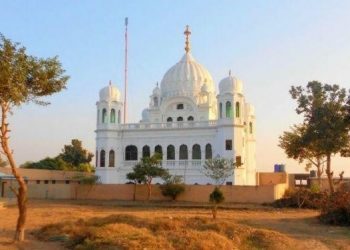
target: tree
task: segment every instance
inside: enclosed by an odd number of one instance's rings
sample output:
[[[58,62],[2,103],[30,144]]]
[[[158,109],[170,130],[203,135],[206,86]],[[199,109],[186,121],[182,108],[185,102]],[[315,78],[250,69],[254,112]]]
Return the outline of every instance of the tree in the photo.
[[[233,175],[235,167],[238,167],[236,163],[232,160],[227,159],[218,157],[214,157],[216,158],[210,159],[205,161],[205,165],[203,166],[204,170],[203,171],[204,175],[208,177],[214,181],[217,186],[221,186],[225,182],[227,178]]]
[[[139,163],[133,167],[133,172],[138,179],[143,183],[147,185],[148,192],[147,199],[148,200],[150,199],[151,195],[151,185],[153,178],[159,177],[163,177],[163,176],[168,174],[167,170],[163,168],[160,166],[161,158],[160,154],[155,153],[155,154],[150,157],[143,157]],[[129,175],[130,173],[126,176],[133,177]]]
[[[175,201],[178,196],[179,195],[185,191],[185,185],[181,176],[173,175],[175,176],[169,175],[165,176],[163,178],[165,182],[164,184],[160,186],[161,191],[164,196],[168,196],[172,198],[173,201]]]
[[[135,172],[135,171],[127,174],[127,179],[133,182],[134,186],[133,199],[135,202],[136,198],[136,185],[139,183],[145,183],[146,179],[144,174],[142,173],[144,172],[139,171]]]
[[[64,145],[62,152],[59,156],[61,158],[66,162],[71,164],[74,166],[79,166],[79,164],[81,164],[90,163],[94,155],[90,152],[82,147],[82,141],[81,141],[77,139],[73,139],[71,142],[71,145]]]
[[[216,185],[213,191],[209,197],[209,201],[213,204],[212,209],[213,218],[216,219],[217,213],[218,204],[224,202],[224,196],[219,187],[225,182],[227,178],[233,175],[235,167],[236,168],[240,166],[231,159],[228,159],[217,157],[213,159],[206,160],[204,167],[203,165],[204,170],[203,173],[214,181]]]
[[[20,166],[21,168],[38,169],[57,170],[66,170],[67,168],[67,163],[61,159],[56,157],[57,158],[53,158],[47,157],[37,162],[26,162]]]
[[[213,219],[216,219],[217,215],[217,210],[218,204],[223,203],[225,199],[223,194],[219,187],[215,187],[212,193],[210,194],[209,198],[209,202],[213,204],[212,211]]]
[[[343,156],[349,156],[350,148],[350,137],[349,133],[350,127],[350,96],[347,96],[345,89],[335,85],[323,84],[316,81],[312,81],[307,84],[306,89],[301,86],[296,87],[292,86],[290,93],[293,99],[297,101],[296,113],[304,116],[303,126],[305,126],[305,134],[303,135],[304,143],[313,149],[317,154],[326,158],[326,172],[331,193],[334,193],[333,173],[331,166],[331,157],[339,153]]]
[[[324,168],[323,164],[325,163],[325,158],[317,148],[314,144],[306,141],[306,133],[307,129],[306,125],[294,125],[291,129],[291,131],[285,131],[281,137],[280,135],[279,141],[279,145],[285,152],[288,158],[291,158],[297,160],[301,163],[305,160],[307,160],[306,168],[307,172],[313,166],[315,166],[317,170],[317,174],[319,185],[321,185],[321,177],[324,172]]]
[[[20,46],[18,43],[14,43],[0,34],[0,96],[1,114],[0,137],[2,150],[11,168],[12,172],[18,183],[19,187],[13,190],[16,194],[19,212],[19,216],[17,221],[15,237],[16,242],[24,240],[24,234],[27,211],[27,187],[23,178],[17,170],[17,166],[11,149],[9,143],[10,126],[8,120],[8,115],[13,113],[14,108],[30,102],[41,105],[48,105],[49,103],[42,100],[42,97],[48,96],[60,91],[65,88],[67,81],[69,77],[64,75],[64,71],[57,57],[44,59],[35,57],[27,54],[25,48]]]

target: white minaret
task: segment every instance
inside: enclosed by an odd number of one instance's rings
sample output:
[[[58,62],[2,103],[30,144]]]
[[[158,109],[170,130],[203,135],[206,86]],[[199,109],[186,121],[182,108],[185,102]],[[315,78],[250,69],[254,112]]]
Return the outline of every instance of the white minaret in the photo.
[[[97,118],[96,141],[96,175],[100,176],[102,183],[109,183],[109,180],[115,179],[117,175],[117,170],[118,164],[123,158],[122,148],[117,147],[119,138],[115,132],[121,125],[122,117],[123,103],[121,99],[121,94],[117,87],[113,86],[110,81],[109,85],[100,90],[99,97],[99,101],[96,103],[97,107]]]
[[[245,148],[245,143],[244,102],[244,98],[242,88],[242,82],[238,79],[232,76],[230,70],[229,76],[220,81],[219,86],[219,95],[217,96],[218,110],[218,135],[216,139],[216,144],[217,154],[224,158],[231,159],[238,163],[243,164],[236,170],[232,179],[233,184],[238,185],[245,185],[245,157],[246,153]]]

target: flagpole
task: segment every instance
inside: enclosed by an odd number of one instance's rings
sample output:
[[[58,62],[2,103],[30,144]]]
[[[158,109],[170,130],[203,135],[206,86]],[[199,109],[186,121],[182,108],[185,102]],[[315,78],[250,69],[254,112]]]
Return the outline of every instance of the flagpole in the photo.
[[[127,122],[127,83],[128,79],[127,77],[128,69],[127,67],[128,59],[127,55],[128,51],[128,17],[126,17],[125,20],[125,58],[124,81],[124,124],[128,123]]]

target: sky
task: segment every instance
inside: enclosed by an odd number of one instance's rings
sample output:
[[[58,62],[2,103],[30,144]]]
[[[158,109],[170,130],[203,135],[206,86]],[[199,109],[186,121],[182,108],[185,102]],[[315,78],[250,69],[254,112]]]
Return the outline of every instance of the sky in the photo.
[[[216,83],[228,75],[228,71],[243,81],[244,93],[249,103],[255,104],[257,121],[257,163],[259,171],[273,171],[274,163],[285,163],[288,172],[304,172],[304,166],[293,160],[288,159],[278,145],[278,137],[292,125],[301,121],[295,112],[296,104],[287,93],[292,85],[306,85],[307,81],[316,80],[350,88],[350,1],[297,0],[289,1],[221,1],[201,0],[187,1],[183,0],[121,1],[88,1],[0,0],[0,32],[8,38],[25,46],[28,53],[40,57],[51,57],[57,55],[70,78],[67,89],[46,99],[52,103],[47,108],[30,104],[15,110],[10,121],[12,131],[10,142],[19,165],[27,161],[36,161],[48,156],[55,157],[72,138],[79,138],[90,151],[95,152],[96,103],[99,90],[111,81],[123,91],[124,67],[124,18],[129,17],[129,73],[128,110],[129,122],[138,122],[141,117],[141,111],[148,106],[151,91],[171,66],[178,62],[184,53],[184,28],[190,24],[192,53],[196,60],[207,68]],[[335,174],[344,169],[346,176],[350,176],[350,159],[336,158],[333,162]]]

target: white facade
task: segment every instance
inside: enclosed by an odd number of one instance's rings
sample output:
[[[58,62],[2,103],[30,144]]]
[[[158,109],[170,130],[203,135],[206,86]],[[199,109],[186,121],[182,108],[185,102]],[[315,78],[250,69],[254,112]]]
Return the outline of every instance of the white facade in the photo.
[[[123,104],[119,90],[111,84],[100,91],[100,98],[97,105],[96,156],[96,174],[100,176],[102,183],[127,183],[126,174],[132,171],[132,167],[144,156],[148,156],[161,151],[163,156],[162,166],[168,169],[171,174],[182,176],[186,184],[205,184],[213,182],[202,174],[202,167],[206,159],[218,156],[242,162],[242,166],[235,170],[234,175],[226,181],[236,185],[256,185],[255,138],[255,118],[254,107],[246,102],[243,93],[243,85],[241,81],[230,75],[219,82],[219,94],[215,90],[215,84],[209,72],[193,58],[190,52],[187,29],[186,52],[180,61],[168,70],[161,81],[161,85],[153,90],[148,108],[144,109],[142,113],[142,119],[139,123],[131,124],[122,124]]]

